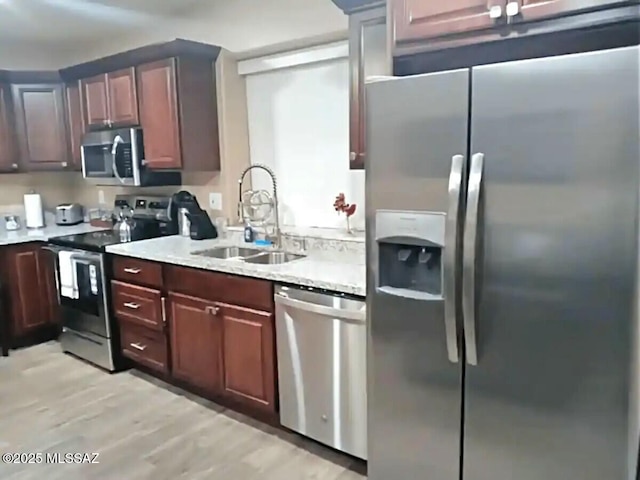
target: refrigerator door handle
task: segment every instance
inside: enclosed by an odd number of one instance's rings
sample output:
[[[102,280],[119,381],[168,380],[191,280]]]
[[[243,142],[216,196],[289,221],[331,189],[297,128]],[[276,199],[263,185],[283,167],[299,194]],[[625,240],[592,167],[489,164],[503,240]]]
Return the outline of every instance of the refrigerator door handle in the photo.
[[[476,326],[476,260],[481,188],[483,176],[484,153],[476,153],[472,157],[469,176],[467,206],[464,232],[463,255],[463,294],[462,299],[464,323],[464,333],[467,363],[473,366],[478,365],[478,356]]]
[[[453,155],[452,160],[448,188],[448,208],[445,225],[445,243],[443,265],[444,316],[448,359],[453,363],[459,363],[459,355],[457,335],[457,306],[458,302],[456,284],[456,260],[458,253],[458,241],[460,218],[460,207],[463,188],[465,159],[463,155]]]

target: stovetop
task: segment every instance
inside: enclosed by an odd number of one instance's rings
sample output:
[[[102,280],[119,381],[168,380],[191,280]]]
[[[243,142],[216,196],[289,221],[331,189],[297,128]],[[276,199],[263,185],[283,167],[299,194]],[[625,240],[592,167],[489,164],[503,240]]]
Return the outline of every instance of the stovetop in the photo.
[[[75,234],[50,238],[49,241],[51,244],[98,252],[103,253],[108,245],[109,246],[124,243],[120,238],[119,235],[110,230],[99,231],[79,234]],[[137,237],[133,240],[142,240],[161,236],[156,233],[151,233]]]

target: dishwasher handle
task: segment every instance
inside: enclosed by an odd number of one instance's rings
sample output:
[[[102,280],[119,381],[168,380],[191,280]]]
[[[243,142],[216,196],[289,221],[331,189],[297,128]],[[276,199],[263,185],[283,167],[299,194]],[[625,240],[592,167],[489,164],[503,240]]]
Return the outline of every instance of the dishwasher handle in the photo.
[[[361,324],[366,321],[366,310],[364,309],[356,311],[335,308],[319,305],[290,298],[284,294],[278,293],[274,296],[276,305],[277,304],[294,308],[303,311],[313,313],[329,317],[350,323]]]

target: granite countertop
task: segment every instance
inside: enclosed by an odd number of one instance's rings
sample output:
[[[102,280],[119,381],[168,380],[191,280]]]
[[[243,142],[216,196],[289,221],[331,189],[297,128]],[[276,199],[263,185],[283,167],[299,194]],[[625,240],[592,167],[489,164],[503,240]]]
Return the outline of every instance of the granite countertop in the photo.
[[[279,265],[262,265],[246,263],[240,260],[219,259],[194,255],[192,252],[223,246],[254,246],[235,240],[212,240],[196,241],[180,236],[171,236],[106,247],[108,253],[183,266],[246,276],[281,282],[325,289],[360,296],[366,296],[366,271],[364,255],[347,252],[328,252],[316,251],[306,252],[307,257]]]
[[[60,236],[83,233],[100,230],[105,228],[95,227],[87,223],[77,225],[71,226],[58,226],[54,224],[40,229],[29,229],[23,228],[16,231],[10,231],[0,228],[0,246],[32,242],[45,242],[53,237]]]

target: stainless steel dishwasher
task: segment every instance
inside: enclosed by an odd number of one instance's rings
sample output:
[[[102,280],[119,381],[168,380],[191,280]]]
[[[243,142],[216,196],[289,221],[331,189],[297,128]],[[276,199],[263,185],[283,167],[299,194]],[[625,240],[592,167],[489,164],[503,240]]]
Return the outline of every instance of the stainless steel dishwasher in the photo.
[[[275,290],[276,322],[280,408],[280,417],[282,425],[334,448],[363,459],[367,459],[366,341],[366,306],[364,300],[344,295],[329,293],[318,289],[290,287],[278,285]]]

